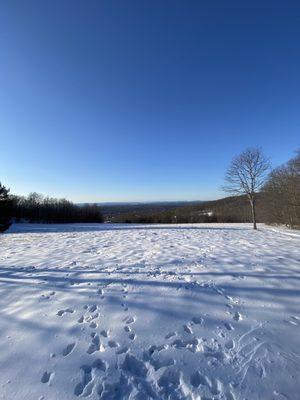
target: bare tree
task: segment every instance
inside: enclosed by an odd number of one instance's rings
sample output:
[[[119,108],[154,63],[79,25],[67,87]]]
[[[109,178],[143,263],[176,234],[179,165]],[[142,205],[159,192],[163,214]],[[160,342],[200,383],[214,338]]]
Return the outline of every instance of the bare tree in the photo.
[[[291,228],[296,228],[300,226],[300,150],[297,151],[297,156],[290,160],[285,164],[275,169],[271,172],[263,189],[264,195],[265,213],[266,221],[270,223],[285,224]]]
[[[253,228],[257,230],[256,217],[256,194],[260,191],[264,184],[270,167],[269,160],[264,155],[260,148],[249,148],[233,159],[227,171],[225,179],[226,185],[222,188],[227,192],[236,195],[246,195],[250,203],[253,223]]]

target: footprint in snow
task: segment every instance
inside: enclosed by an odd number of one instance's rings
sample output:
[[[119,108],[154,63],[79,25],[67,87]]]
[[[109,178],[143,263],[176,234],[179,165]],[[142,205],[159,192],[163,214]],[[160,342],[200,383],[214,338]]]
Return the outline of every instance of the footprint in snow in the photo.
[[[42,376],[41,378],[41,382],[44,383],[46,383],[50,384],[50,382],[52,379],[54,375],[54,373],[53,372],[49,372],[45,371]]]
[[[109,330],[102,330],[100,333],[102,336],[108,338],[109,336]]]
[[[177,335],[177,333],[175,332],[169,332],[165,337],[165,339],[170,339],[172,337]]]
[[[183,328],[185,332],[189,334],[193,334],[193,332],[191,328],[188,324],[184,325],[183,324]]]
[[[190,381],[192,386],[197,388],[201,386],[207,387],[210,392],[213,396],[217,396],[221,394],[223,390],[223,386],[222,382],[217,379],[209,379],[208,376],[202,374],[198,371],[197,371],[191,376]]]
[[[234,328],[229,322],[225,322],[224,324],[225,328],[229,331],[234,330]]]
[[[90,315],[84,318],[85,322],[90,322],[95,319],[99,317],[99,315],[100,314],[96,313],[92,315]]]
[[[171,366],[165,370],[159,379],[157,383],[161,390],[163,395],[164,395],[164,398],[170,398],[170,393],[175,393],[177,394],[181,384],[182,373],[179,369],[173,366]],[[182,398],[177,396],[176,396],[178,398]]]
[[[64,357],[70,354],[74,349],[76,345],[76,343],[71,343],[69,344],[63,349],[62,354]]]
[[[221,328],[222,327],[217,327],[217,330],[215,331],[219,337],[225,338],[226,334],[224,332]]]
[[[92,342],[89,347],[87,351],[88,354],[92,354],[97,351],[98,351],[102,352],[106,350],[105,349],[103,345],[101,344],[100,339],[98,335],[94,333],[91,334],[92,340]]]
[[[111,341],[108,341],[108,346],[112,348],[115,348],[120,346],[119,343],[113,340],[109,340]]]
[[[230,350],[234,348],[235,344],[233,341],[234,340],[228,340],[225,344],[226,349]]]
[[[41,298],[49,300],[47,299],[49,299],[56,294],[55,293],[54,291],[52,292],[50,292],[50,293],[46,295],[47,294],[43,294],[42,293]]]
[[[173,340],[173,342],[171,344],[172,347],[178,349],[186,349],[194,353],[195,353],[201,350],[201,340],[197,339],[199,338],[192,337],[192,338],[186,340],[178,339],[180,338]]]
[[[118,355],[122,354],[127,353],[127,352],[129,349],[128,347],[124,346],[122,347],[121,347],[116,350],[116,354]]]
[[[97,310],[97,306],[98,305],[94,304],[93,305],[92,304],[88,310],[89,312],[93,312]]]
[[[199,388],[198,387],[201,385],[210,387],[211,383],[208,377],[204,375],[203,375],[198,371],[196,371],[196,372],[192,374],[190,381],[193,387]]]
[[[69,308],[66,309],[61,310],[60,309],[57,313],[58,316],[62,316],[66,313],[74,313],[74,310]]]
[[[146,377],[148,373],[148,369],[144,362],[136,358],[132,355],[130,354],[126,354],[125,360],[121,366],[122,370],[126,372],[134,375],[140,378],[146,378]]]
[[[163,350],[167,349],[169,346],[165,344],[166,345],[158,345],[160,346],[154,345],[150,346],[148,350],[147,350],[149,355],[152,356],[154,352],[158,352],[158,353],[162,351]]]
[[[243,319],[242,315],[238,312],[235,312],[233,318],[236,322],[237,321],[243,320]]]
[[[158,370],[165,367],[169,367],[173,365],[175,365],[175,360],[172,358],[164,358],[166,359],[160,358],[154,359],[150,358],[149,362],[154,368],[156,372]]]
[[[204,321],[202,317],[193,317],[192,320],[193,323],[196,324],[200,324],[202,325]]]
[[[81,370],[83,375],[82,377],[82,381],[75,386],[74,393],[77,397],[78,396],[88,397],[92,392],[94,387],[93,376],[95,374],[95,370],[98,370],[104,372],[107,370],[107,364],[103,361],[100,359],[96,359],[93,363],[92,365],[84,365],[80,367]]]
[[[124,321],[127,323],[125,324],[131,324],[135,322],[136,320],[136,318],[132,316],[127,316],[129,317],[126,317]]]

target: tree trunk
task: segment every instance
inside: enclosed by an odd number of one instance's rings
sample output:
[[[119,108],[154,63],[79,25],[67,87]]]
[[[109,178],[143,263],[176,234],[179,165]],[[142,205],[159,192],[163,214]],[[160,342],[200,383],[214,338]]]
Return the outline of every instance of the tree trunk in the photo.
[[[252,215],[253,225],[253,229],[257,230],[256,215],[255,204],[255,200],[254,198],[250,198],[251,209]]]

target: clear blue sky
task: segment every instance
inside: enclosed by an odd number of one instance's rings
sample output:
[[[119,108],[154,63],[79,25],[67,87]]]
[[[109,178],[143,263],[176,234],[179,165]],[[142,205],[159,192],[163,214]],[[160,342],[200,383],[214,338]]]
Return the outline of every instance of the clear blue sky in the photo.
[[[232,157],[248,146],[262,146],[275,166],[292,157],[300,141],[300,1],[283,1],[139,0],[55,1],[3,0],[0,7],[0,178],[14,193],[23,194],[33,191],[78,201],[121,201],[210,199],[222,196],[220,188],[226,168]]]

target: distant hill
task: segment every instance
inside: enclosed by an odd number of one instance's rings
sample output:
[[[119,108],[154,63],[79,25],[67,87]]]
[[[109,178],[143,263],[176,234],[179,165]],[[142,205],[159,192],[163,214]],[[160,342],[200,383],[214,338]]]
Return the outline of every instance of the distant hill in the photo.
[[[186,223],[209,222],[251,222],[251,214],[249,205],[246,196],[233,196],[211,201],[175,202],[165,202],[134,204],[129,204],[113,206],[102,206],[101,208],[105,220],[113,222],[140,223]],[[258,220],[262,220],[259,206],[260,200],[260,195],[258,195]]]
[[[112,202],[96,203],[101,207],[101,211],[105,219],[116,218],[114,217],[130,213],[139,214],[148,214],[161,212],[186,206],[198,205],[202,203],[202,201],[158,201],[156,202]],[[78,204],[83,206],[83,203]]]
[[[185,223],[218,222],[251,222],[251,213],[247,197],[245,196],[232,196],[210,201],[185,201],[155,202],[141,203],[137,202],[133,203],[98,203],[105,221],[124,223]],[[257,202],[257,211],[258,221],[263,221],[262,214],[263,214],[262,207],[260,207],[260,201],[261,195],[258,195]]]

